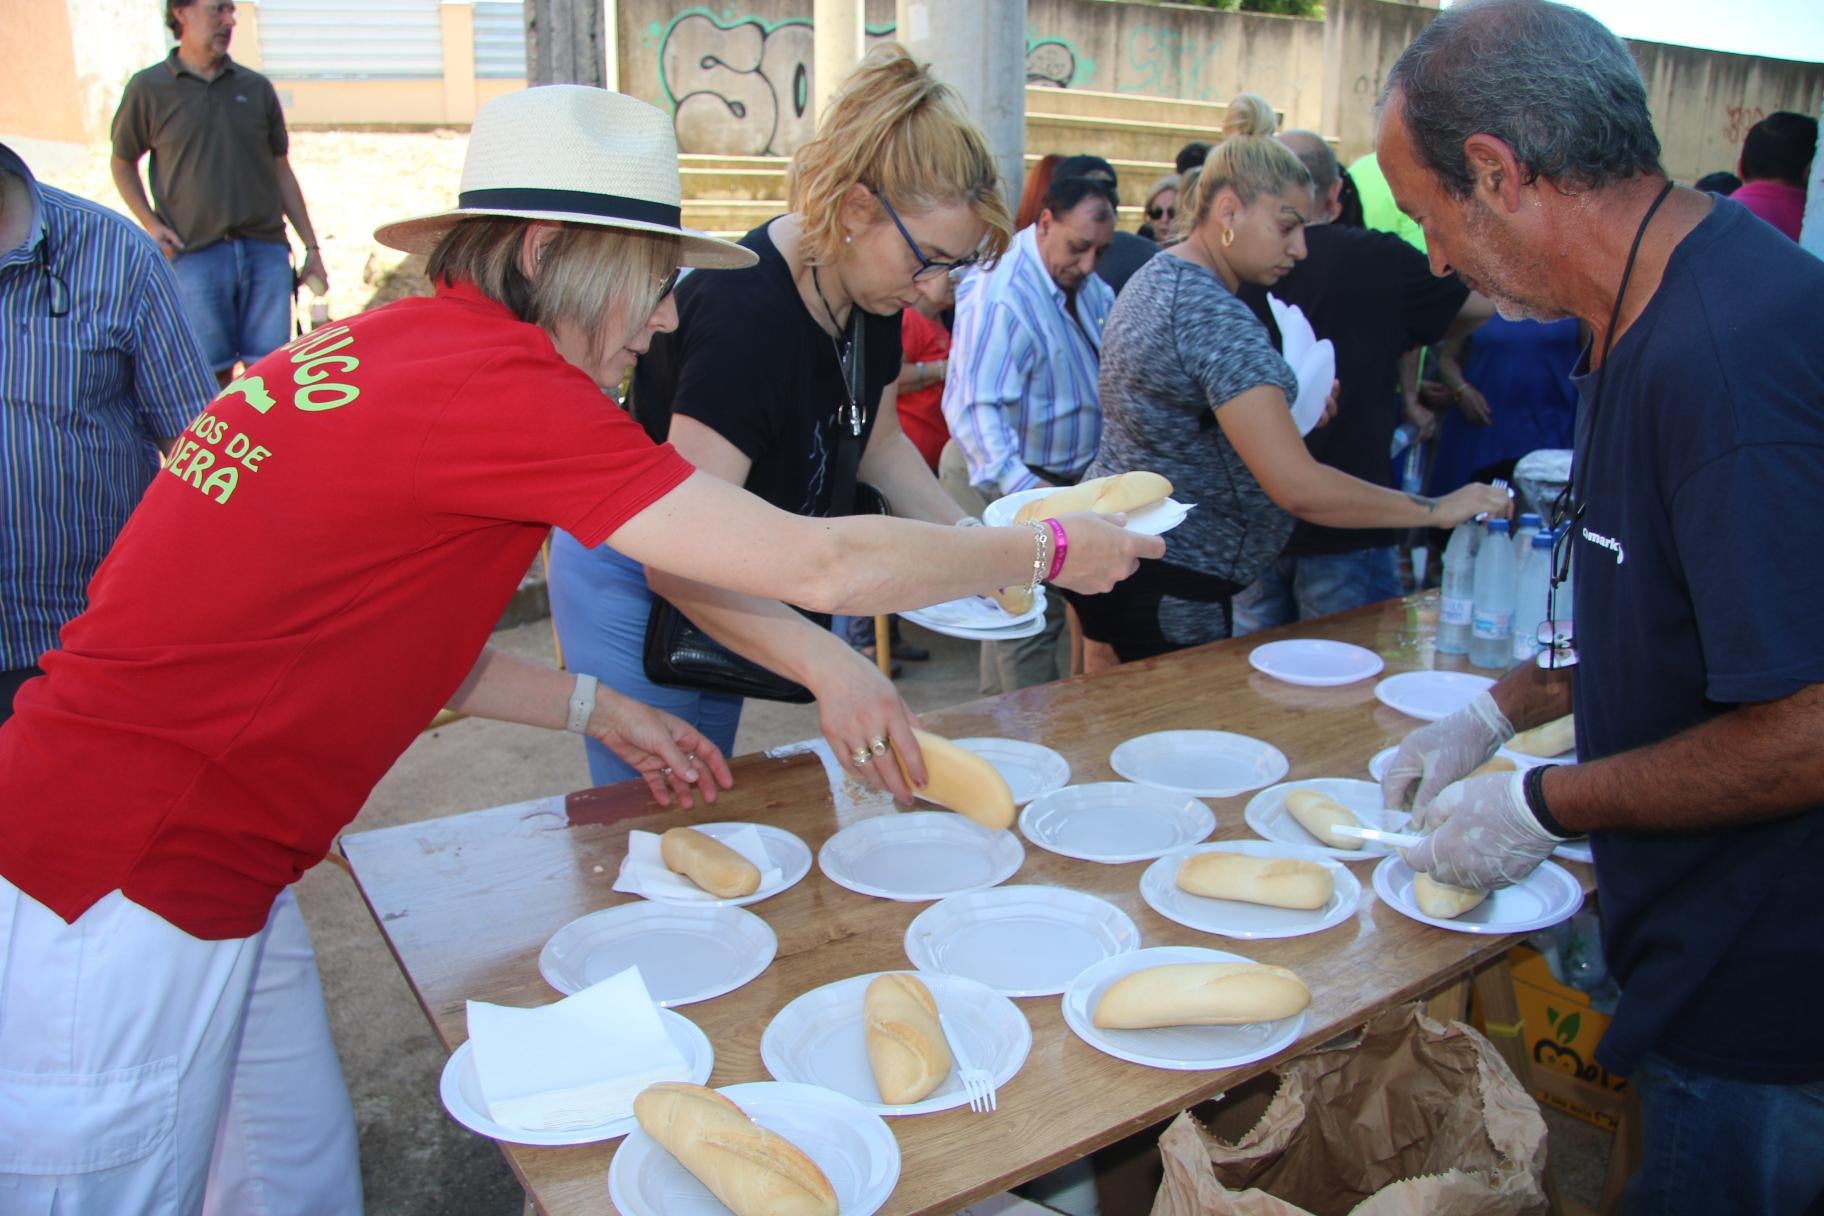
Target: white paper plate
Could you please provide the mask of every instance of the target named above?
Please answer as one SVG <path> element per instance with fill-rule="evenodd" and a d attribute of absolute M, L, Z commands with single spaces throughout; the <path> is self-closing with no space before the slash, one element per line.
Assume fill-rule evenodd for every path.
<path fill-rule="evenodd" d="M 983 596 L 968 596 L 935 604 L 900 615 L 912 618 L 915 614 L 919 623 L 931 627 L 953 627 L 971 629 L 1005 629 L 1043 616 L 1046 608 L 1044 587 L 1035 589 L 1034 603 L 1026 612 L 1016 615 L 1008 613 L 993 599 Z"/>
<path fill-rule="evenodd" d="M 972 629 L 961 627 L 942 627 L 927 625 L 915 618 L 914 614 L 900 614 L 931 631 L 967 641 L 991 642 L 1017 640 L 1037 635 L 1045 630 L 1046 622 L 1043 617 L 1031 619 L 1010 627 L 995 629 Z"/>
<path fill-rule="evenodd" d="M 1382 781 L 1387 767 L 1398 750 L 1399 744 L 1380 750 L 1369 759 L 1368 768 L 1371 777 L 1377 784 Z"/>
<path fill-rule="evenodd" d="M 1588 864 L 1593 864 L 1593 853 L 1588 837 L 1583 837 L 1568 841 L 1558 846 L 1554 851 L 1553 856 L 1566 860 Z"/>
<path fill-rule="evenodd" d="M 1159 787 L 1125 782 L 1098 782 L 1062 788 L 1035 799 L 1021 813 L 1018 826 L 1027 839 L 1042 848 L 1074 859 L 1113 864 L 1153 859 L 1206 839 L 1215 826 L 1217 817 L 1198 799 Z"/>
<path fill-rule="evenodd" d="M 1387 706 L 1407 715 L 1427 721 L 1438 720 L 1464 707 L 1478 693 L 1492 686 L 1495 681 L 1488 677 L 1455 671 L 1413 671 L 1394 675 L 1380 681 L 1374 688 L 1374 696 Z"/>
<path fill-rule="evenodd" d="M 1295 820 L 1285 806 L 1286 795 L 1296 789 L 1311 789 L 1326 794 L 1357 814 L 1366 826 L 1390 830 L 1404 830 L 1411 818 L 1407 813 L 1383 809 L 1379 783 L 1345 778 L 1312 778 L 1276 785 L 1255 795 L 1244 809 L 1244 822 L 1265 840 L 1308 848 L 1327 857 L 1342 861 L 1371 860 L 1392 853 L 1392 846 L 1363 840 L 1361 850 L 1344 850 L 1325 845 Z"/>
<path fill-rule="evenodd" d="M 1414 920 L 1448 930 L 1474 934 L 1508 934 L 1532 932 L 1554 925 L 1576 913 L 1583 901 L 1582 889 L 1567 871 L 1547 860 L 1518 884 L 1491 892 L 1485 901 L 1456 919 L 1433 918 L 1421 912 L 1412 893 L 1414 871 L 1398 856 L 1388 856 L 1375 869 L 1372 880 L 1375 892 L 1386 905 Z"/>
<path fill-rule="evenodd" d="M 990 737 L 977 737 L 952 740 L 958 745 L 987 759 L 1008 783 L 1015 805 L 1023 805 L 1040 796 L 1062 788 L 1069 782 L 1070 766 L 1060 753 L 1043 745 L 1014 739 Z"/>
<path fill-rule="evenodd" d="M 884 1204 L 898 1182 L 901 1165 L 899 1147 L 892 1131 L 880 1117 L 844 1095 L 815 1086 L 777 1082 L 755 1082 L 721 1087 L 718 1091 L 741 1107 L 755 1122 L 785 1137 L 813 1160 L 834 1187 L 842 1216 L 870 1216 Z M 728 1211 L 696 1178 L 643 1130 L 634 1130 L 615 1154 L 608 1175 L 609 1196 L 621 1216 L 728 1216 Z"/>
<path fill-rule="evenodd" d="M 1198 947 L 1154 947 L 1113 957 L 1079 974 L 1064 995 L 1061 1008 L 1068 1026 L 1086 1043 L 1104 1053 L 1126 1061 L 1162 1069 L 1204 1070 L 1234 1067 L 1270 1056 L 1295 1043 L 1304 1028 L 1305 1012 L 1278 1021 L 1234 1026 L 1191 1026 L 1128 1030 L 1101 1029 L 1093 1025 L 1093 1011 L 1111 984 L 1128 974 L 1155 966 L 1188 963 L 1244 963 L 1257 961 L 1238 954 Z"/>
<path fill-rule="evenodd" d="M 1360 903 L 1361 885 L 1352 872 L 1319 849 L 1261 841 L 1223 841 L 1181 850 L 1160 858 L 1141 875 L 1140 893 L 1149 906 L 1170 920 L 1199 931 L 1240 939 L 1288 938 L 1316 933 L 1352 919 Z M 1320 909 L 1298 910 L 1195 895 L 1180 889 L 1174 880 L 1180 867 L 1189 857 L 1208 852 L 1232 852 L 1254 857 L 1306 859 L 1325 866 L 1332 874 L 1334 886 L 1331 900 Z"/>
<path fill-rule="evenodd" d="M 1497 754 L 1510 760 L 1521 770 L 1540 765 L 1561 765 L 1578 763 L 1575 750 L 1554 757 L 1539 757 L 1512 750 L 1505 746 L 1500 748 Z"/>
<path fill-rule="evenodd" d="M 636 964 L 655 1002 L 666 1007 L 695 1003 L 733 991 L 761 974 L 776 955 L 777 937 L 763 919 L 741 908 L 693 904 L 668 904 L 643 899 L 585 915 L 564 926 L 547 942 L 539 954 L 539 972 L 552 987 L 568 995 Z"/>
<path fill-rule="evenodd" d="M 1146 535 L 1158 535 L 1170 530 L 1183 521 L 1195 504 L 1184 504 L 1170 497 L 1161 502 L 1127 514 L 1125 530 Z M 989 504 L 982 514 L 983 522 L 991 526 L 1006 526 L 1013 523 L 1015 515 L 1025 503 L 1055 492 L 1059 487 L 1036 487 L 1007 495 Z"/>
<path fill-rule="evenodd" d="M 1247 736 L 1214 730 L 1159 731 L 1130 739 L 1113 748 L 1109 762 L 1114 771 L 1129 780 L 1200 797 L 1229 797 L 1280 781 L 1289 769 L 1289 761 L 1277 747 Z"/>
<path fill-rule="evenodd" d="M 883 1103 L 867 1055 L 863 1010 L 866 988 L 881 972 L 840 980 L 801 995 L 778 1012 L 763 1032 L 760 1055 L 768 1072 L 777 1080 L 821 1086 L 848 1096 L 883 1117 L 917 1115 L 965 1106 L 970 1099 L 958 1081 L 955 1066 L 933 1093 L 917 1103 L 896 1106 Z M 953 1036 L 959 1038 L 972 1063 L 990 1072 L 996 1086 L 1006 1085 L 1022 1067 L 1031 1047 L 1031 1027 L 1014 1002 L 974 979 L 934 973 L 917 975 L 930 991 Z"/>
<path fill-rule="evenodd" d="M 1298 396 L 1291 409 L 1292 419 L 1301 436 L 1308 435 L 1321 419 L 1326 402 L 1335 382 L 1337 367 L 1334 344 L 1328 339 L 1319 339 L 1293 363 L 1299 385 Z"/>
<path fill-rule="evenodd" d="M 992 887 L 1012 876 L 1024 862 L 1024 849 L 1013 832 L 988 830 L 961 815 L 948 812 L 902 812 L 868 818 L 840 830 L 826 841 L 818 853 L 819 868 L 834 882 L 860 894 L 902 901 L 925 901 Z"/>
<path fill-rule="evenodd" d="M 447 1112 L 461 1125 L 482 1135 L 510 1143 L 540 1146 L 572 1145 L 613 1139 L 633 1131 L 638 1124 L 631 1114 L 593 1127 L 556 1131 L 523 1129 L 495 1122 L 489 1114 L 474 1061 L 471 1042 L 464 1041 L 447 1060 L 440 1079 L 440 1095 Z M 660 1018 L 670 1040 L 690 1065 L 689 1079 L 696 1084 L 706 1083 L 713 1069 L 714 1055 L 709 1039 L 693 1022 L 671 1009 L 660 1009 Z"/>
<path fill-rule="evenodd" d="M 659 902 L 667 902 L 683 906 L 707 907 L 726 906 L 738 907 L 755 903 L 787 890 L 803 879 L 810 869 L 813 854 L 803 840 L 788 831 L 768 824 L 753 822 L 721 822 L 691 825 L 696 830 L 715 839 L 724 840 L 744 827 L 752 827 L 758 831 L 773 865 L 781 871 L 781 878 L 773 884 L 764 885 L 749 895 L 736 898 L 711 900 L 699 899 L 667 899 L 664 895 L 642 897 Z"/>
<path fill-rule="evenodd" d="M 1067 888 L 1019 885 L 946 898 L 918 915 L 909 925 L 904 938 L 907 956 L 918 970 L 970 977 L 1005 995 L 1017 997 L 1052 995 L 1063 991 L 1080 971 L 1111 956 L 1136 949 L 1140 941 L 1139 929 L 1125 912 L 1106 900 Z"/>
<path fill-rule="evenodd" d="M 1352 683 L 1379 674 L 1385 663 L 1377 653 L 1359 646 L 1325 639 L 1288 639 L 1260 645 L 1249 653 L 1249 664 L 1264 674 L 1288 683 L 1304 686 L 1327 687 Z"/>

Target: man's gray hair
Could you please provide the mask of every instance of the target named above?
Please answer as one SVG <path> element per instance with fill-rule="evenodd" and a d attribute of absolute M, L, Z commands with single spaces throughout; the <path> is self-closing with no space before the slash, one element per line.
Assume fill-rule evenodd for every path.
<path fill-rule="evenodd" d="M 1593 189 L 1643 173 L 1661 174 L 1660 145 L 1652 125 L 1639 68 L 1621 40 L 1589 14 L 1545 0 L 1474 0 L 1447 10 L 1428 25 L 1398 59 L 1382 88 L 1380 107 L 1396 94 L 1402 97 L 1404 121 L 1417 156 L 1453 197 L 1468 198 L 1476 182 L 1464 152 L 1464 140 L 1475 134 L 1493 135 L 1511 146 L 1528 185 L 1540 178 L 1574 189 Z"/>
<path fill-rule="evenodd" d="M 1340 177 L 1340 165 L 1334 152 L 1321 135 L 1314 131 L 1302 129 L 1293 129 L 1281 133 L 1276 137 L 1296 154 L 1311 176 L 1314 190 L 1321 202 L 1328 200 L 1330 190 Z"/>

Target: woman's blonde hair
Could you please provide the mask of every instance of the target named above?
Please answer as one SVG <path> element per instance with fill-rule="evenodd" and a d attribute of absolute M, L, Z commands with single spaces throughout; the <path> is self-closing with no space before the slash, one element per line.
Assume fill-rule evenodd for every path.
<path fill-rule="evenodd" d="M 963 202 L 988 229 L 982 255 L 996 259 L 1008 245 L 1011 223 L 992 156 L 980 131 L 967 117 L 956 95 L 894 42 L 876 44 L 830 99 L 813 140 L 798 149 L 788 192 L 791 209 L 802 217 L 804 246 L 813 264 L 827 264 L 838 256 L 845 242 L 840 219 L 844 199 L 857 182 L 877 192 L 902 213 L 914 213 Z"/>
<path fill-rule="evenodd" d="M 1296 155 L 1274 136 L 1278 120 L 1269 102 L 1254 93 L 1242 93 L 1228 104 L 1223 126 L 1226 139 L 1209 152 L 1196 182 L 1190 207 L 1180 205 L 1179 222 L 1186 234 L 1205 220 L 1215 196 L 1225 188 L 1231 189 L 1246 206 L 1262 195 L 1277 195 L 1294 186 L 1311 187 L 1310 173 Z"/>
<path fill-rule="evenodd" d="M 679 241 L 675 237 L 587 224 L 562 224 L 541 251 L 535 276 L 527 277 L 518 264 L 523 235 L 532 221 L 501 217 L 478 217 L 460 220 L 439 241 L 429 257 L 425 272 L 432 282 L 468 282 L 522 320 L 550 330 L 560 321 L 569 321 L 588 333 L 591 354 L 598 356 L 633 339 L 660 302 L 659 289 L 678 265 Z"/>

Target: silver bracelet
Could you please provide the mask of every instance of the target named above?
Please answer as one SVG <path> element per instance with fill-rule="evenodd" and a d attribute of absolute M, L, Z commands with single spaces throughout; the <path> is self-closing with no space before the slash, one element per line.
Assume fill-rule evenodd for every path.
<path fill-rule="evenodd" d="M 585 734 L 596 703 L 598 678 L 586 673 L 578 673 L 569 701 L 565 729 L 573 733 Z"/>
<path fill-rule="evenodd" d="M 1033 572 L 1027 588 L 1029 594 L 1035 591 L 1043 580 L 1048 568 L 1047 551 L 1051 541 L 1051 534 L 1048 526 L 1039 521 L 1029 521 L 1028 525 L 1033 531 L 1035 542 L 1035 553 L 1033 563 Z"/>

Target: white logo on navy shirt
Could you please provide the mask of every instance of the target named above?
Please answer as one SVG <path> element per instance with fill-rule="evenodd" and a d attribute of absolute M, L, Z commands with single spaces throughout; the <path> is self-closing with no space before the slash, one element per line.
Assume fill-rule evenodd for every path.
<path fill-rule="evenodd" d="M 1625 564 L 1625 550 L 1622 544 L 1617 540 L 1594 533 L 1586 527 L 1582 529 L 1583 540 L 1610 551 L 1615 555 L 1617 565 Z"/>

